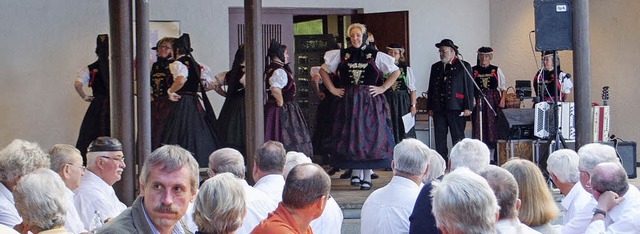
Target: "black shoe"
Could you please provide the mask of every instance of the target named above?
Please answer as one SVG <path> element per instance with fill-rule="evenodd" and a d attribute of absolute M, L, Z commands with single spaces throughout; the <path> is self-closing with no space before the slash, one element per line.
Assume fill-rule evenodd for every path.
<path fill-rule="evenodd" d="M 374 173 L 371 175 L 371 179 L 378 179 L 379 177 L 380 176 Z"/>
<path fill-rule="evenodd" d="M 392 171 L 392 169 L 390 168 L 385 168 L 384 171 Z"/>
<path fill-rule="evenodd" d="M 336 172 L 340 171 L 340 169 L 336 167 L 334 167 L 330 169 L 327 173 L 330 177 L 331 176 L 335 175 Z"/>
<path fill-rule="evenodd" d="M 351 178 L 352 170 L 350 169 L 348 170 L 347 170 L 342 174 L 340 175 L 340 179 L 347 179 Z"/>
<path fill-rule="evenodd" d="M 351 184 L 353 186 L 357 186 L 362 185 L 360 184 L 364 181 L 360 181 L 362 180 L 357 176 L 355 176 L 351 177 L 350 185 Z"/>
<path fill-rule="evenodd" d="M 361 181 L 360 184 L 360 190 L 370 190 L 372 187 L 372 183 L 367 181 Z"/>

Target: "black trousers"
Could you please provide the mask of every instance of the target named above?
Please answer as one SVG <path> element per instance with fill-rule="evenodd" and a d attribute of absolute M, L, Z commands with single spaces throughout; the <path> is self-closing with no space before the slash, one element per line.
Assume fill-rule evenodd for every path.
<path fill-rule="evenodd" d="M 466 118 L 460 115 L 462 111 L 461 110 L 455 111 L 448 110 L 446 111 L 441 111 L 433 112 L 434 131 L 435 145 L 435 150 L 448 162 L 448 157 L 447 134 L 449 130 L 451 133 L 451 140 L 454 145 L 465 137 L 464 132 L 466 124 Z"/>

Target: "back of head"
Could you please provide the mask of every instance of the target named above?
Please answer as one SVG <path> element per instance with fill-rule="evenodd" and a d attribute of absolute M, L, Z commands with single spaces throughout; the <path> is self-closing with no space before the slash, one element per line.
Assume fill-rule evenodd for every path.
<path fill-rule="evenodd" d="M 436 179 L 441 176 L 444 175 L 446 168 L 446 162 L 442 156 L 436 151 L 434 150 L 430 150 L 430 153 L 429 170 L 423 181 L 425 184 Z"/>
<path fill-rule="evenodd" d="M 5 183 L 10 183 L 15 182 L 18 178 L 31 172 L 39 168 L 48 168 L 50 165 L 49 156 L 42 151 L 38 144 L 19 139 L 15 139 L 8 145 L 0 151 L 0 182 Z"/>
<path fill-rule="evenodd" d="M 56 144 L 49 150 L 50 162 L 50 169 L 58 173 L 67 163 L 72 163 L 75 157 L 81 157 L 79 150 L 73 146 L 66 144 Z"/>
<path fill-rule="evenodd" d="M 418 140 L 409 138 L 403 140 L 394 147 L 393 155 L 394 167 L 394 174 L 403 173 L 411 175 L 423 175 L 427 169 L 428 164 L 429 166 L 430 154 L 430 150 L 425 144 Z"/>
<path fill-rule="evenodd" d="M 547 168 L 548 172 L 553 174 L 557 177 L 560 182 L 565 183 L 577 183 L 580 178 L 580 173 L 578 168 L 579 164 L 579 158 L 578 154 L 574 151 L 569 149 L 560 149 L 550 154 L 547 160 Z"/>
<path fill-rule="evenodd" d="M 624 169 L 621 164 L 612 162 L 605 162 L 607 163 L 602 163 L 593 168 L 593 173 L 591 176 L 591 183 L 592 189 L 601 194 L 607 191 L 613 192 L 622 196 L 625 194 L 629 187 L 626 171 Z"/>
<path fill-rule="evenodd" d="M 592 143 L 582 146 L 578 151 L 579 159 L 579 169 L 586 172 L 591 173 L 592 169 L 597 165 L 604 162 L 619 162 L 616 152 L 614 148 L 610 146 L 598 143 Z"/>
<path fill-rule="evenodd" d="M 268 141 L 258 148 L 254 160 L 257 168 L 264 172 L 278 174 L 282 174 L 285 160 L 286 158 L 286 152 L 282 143 L 275 141 Z"/>
<path fill-rule="evenodd" d="M 286 161 L 284 166 L 283 175 L 286 178 L 288 174 L 292 168 L 303 163 L 312 163 L 311 159 L 308 157 L 303 153 L 298 152 L 294 151 L 291 151 L 286 153 Z"/>
<path fill-rule="evenodd" d="M 233 175 L 229 173 L 221 173 L 205 181 L 198 192 L 197 196 L 194 203 L 194 213 L 193 218 L 200 232 L 205 233 L 231 233 L 239 228 L 242 224 L 244 216 L 246 212 L 245 193 L 239 180 Z"/>
<path fill-rule="evenodd" d="M 516 158 L 505 163 L 502 167 L 511 173 L 517 181 L 521 202 L 521 207 L 519 211 L 519 217 L 522 222 L 529 226 L 537 226 L 546 224 L 555 219 L 558 215 L 559 211 L 545 181 L 544 177 L 537 165 L 530 161 L 522 159 Z"/>
<path fill-rule="evenodd" d="M 244 159 L 241 153 L 237 150 L 230 148 L 223 148 L 215 151 L 210 155 L 209 160 L 209 167 L 215 174 L 228 172 L 232 174 L 241 179 L 244 179 L 246 170 L 245 168 Z"/>
<path fill-rule="evenodd" d="M 305 208 L 311 205 L 323 196 L 328 196 L 331 188 L 331 180 L 327 173 L 322 168 L 316 164 L 310 163 L 306 163 L 293 167 L 285 181 L 285 184 L 283 192 L 283 198 L 282 202 L 284 206 L 295 209 L 300 209 Z"/>
<path fill-rule="evenodd" d="M 516 202 L 518 198 L 518 185 L 515 178 L 511 173 L 504 169 L 494 165 L 489 165 L 478 172 L 479 175 L 486 179 L 493 191 L 500 207 L 500 220 L 506 219 L 517 218 L 517 213 Z"/>
<path fill-rule="evenodd" d="M 190 170 L 190 179 L 192 191 L 196 191 L 199 179 L 199 171 L 198 164 L 190 152 L 176 145 L 165 145 L 155 150 L 146 158 L 139 177 L 141 184 L 145 184 L 152 167 L 159 166 L 161 171 L 166 172 L 174 172 L 186 167 Z"/>
<path fill-rule="evenodd" d="M 466 167 L 475 172 L 488 165 L 490 161 L 490 152 L 487 146 L 482 142 L 478 140 L 474 139 L 465 138 L 459 142 L 454 145 L 452 149 L 449 157 L 450 163 L 450 170 L 452 171 L 459 167 Z"/>
<path fill-rule="evenodd" d="M 22 177 L 13 192 L 16 207 L 25 224 L 32 228 L 32 231 L 38 232 L 64 226 L 66 214 L 66 187 L 59 175 L 47 168 L 40 168 Z"/>
<path fill-rule="evenodd" d="M 496 214 L 499 209 L 495 195 L 486 180 L 467 168 L 462 167 L 444 176 L 442 181 L 433 183 L 433 189 L 431 195 L 433 202 L 433 206 L 432 210 L 435 217 L 438 228 L 446 230 L 450 233 L 495 233 Z"/>

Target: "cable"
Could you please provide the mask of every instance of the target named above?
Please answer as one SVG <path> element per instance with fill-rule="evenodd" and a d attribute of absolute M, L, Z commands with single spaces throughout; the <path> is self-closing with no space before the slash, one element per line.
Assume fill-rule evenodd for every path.
<path fill-rule="evenodd" d="M 540 66 L 538 65 L 536 56 L 534 47 L 531 36 L 533 34 L 535 34 L 535 31 L 531 30 L 533 31 L 530 31 L 529 36 L 530 48 L 531 48 L 533 60 L 535 61 L 536 65 L 536 69 L 540 70 Z"/>

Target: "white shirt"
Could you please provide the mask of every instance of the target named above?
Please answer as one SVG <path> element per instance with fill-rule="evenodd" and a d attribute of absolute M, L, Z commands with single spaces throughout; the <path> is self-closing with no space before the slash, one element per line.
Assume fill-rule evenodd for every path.
<path fill-rule="evenodd" d="M 310 223 L 310 227 L 311 227 L 314 234 L 332 234 L 341 233 L 341 227 L 343 220 L 343 215 L 342 211 L 337 203 L 331 196 L 327 201 L 325 208 L 321 216 Z"/>
<path fill-rule="evenodd" d="M 88 231 L 84 228 L 84 224 L 81 221 L 74 203 L 74 199 L 75 195 L 71 190 L 66 187 L 65 186 L 66 192 L 67 211 L 66 215 L 65 226 L 64 226 L 67 231 L 74 233 L 81 233 L 86 232 Z"/>
<path fill-rule="evenodd" d="M 87 66 L 85 66 L 77 71 L 75 81 L 77 81 L 83 84 L 84 85 L 88 85 L 88 84 L 90 80 L 90 74 L 89 70 Z"/>
<path fill-rule="evenodd" d="M 7 234 L 20 234 L 20 233 L 16 231 L 11 227 L 9 227 L 5 225 L 0 224 L 0 233 Z"/>
<path fill-rule="evenodd" d="M 271 174 L 263 177 L 258 180 L 253 187 L 265 193 L 272 199 L 277 203 L 282 202 L 282 195 L 284 187 L 285 181 L 283 176 L 278 174 Z"/>
<path fill-rule="evenodd" d="M 539 234 L 541 233 L 520 222 L 518 218 L 514 218 L 512 219 L 507 219 L 499 220 L 496 224 L 495 228 L 496 228 L 497 233 L 512 234 Z"/>
<path fill-rule="evenodd" d="M 577 182 L 572 188 L 568 194 L 562 199 L 561 204 L 564 210 L 563 221 L 563 226 L 556 226 L 555 228 L 559 233 L 568 234 L 579 234 L 584 233 L 587 227 L 590 223 L 593 216 L 592 214 L 593 208 L 595 208 L 597 204 L 591 193 L 588 192 L 582 187 L 581 182 Z"/>
<path fill-rule="evenodd" d="M 188 69 L 186 65 L 185 65 L 181 62 L 176 60 L 172 62 L 169 66 L 170 71 L 174 79 L 175 80 L 178 76 L 182 76 L 186 79 L 188 79 Z M 210 67 L 206 65 L 200 64 L 201 78 L 200 76 L 201 81 L 203 84 L 214 83 L 218 84 L 217 83 L 211 75 L 211 71 Z"/>
<path fill-rule="evenodd" d="M 395 59 L 387 54 L 380 52 L 378 52 L 376 56 L 375 63 L 378 68 L 382 73 L 387 74 L 394 72 L 399 69 L 397 65 L 395 65 Z M 329 73 L 335 73 L 342 59 L 340 55 L 340 50 L 330 50 L 325 53 L 324 58 L 325 63 L 322 65 L 322 69 L 323 69 Z"/>
<path fill-rule="evenodd" d="M 266 219 L 269 213 L 274 211 L 278 205 L 273 199 L 263 192 L 255 188 L 250 186 L 245 180 L 241 180 L 245 192 L 246 214 L 244 218 L 243 223 L 241 227 L 237 229 L 235 233 L 240 234 L 249 233 L 259 224 L 261 220 Z"/>
<path fill-rule="evenodd" d="M 602 233 L 631 233 L 635 234 L 640 233 L 640 192 L 634 185 L 629 185 L 629 189 L 624 196 L 624 200 L 608 212 L 604 220 L 599 220 L 592 222 L 589 225 L 585 233 L 589 234 Z"/>
<path fill-rule="evenodd" d="M 7 189 L 4 184 L 0 183 L 0 224 L 8 226 L 13 228 L 16 225 L 22 223 L 22 219 L 19 214 L 15 206 L 15 203 L 12 192 Z"/>
<path fill-rule="evenodd" d="M 401 233 L 409 233 L 409 228 L 410 224 L 409 217 L 413 210 L 417 198 L 423 184 L 418 185 L 414 182 L 406 178 L 398 176 L 393 176 L 389 184 L 373 192 L 366 200 L 361 209 L 361 233 L 379 233 L 383 234 L 392 233 L 396 234 Z"/>
<path fill-rule="evenodd" d="M 411 68 L 407 66 L 406 69 L 406 73 L 405 75 L 407 79 L 406 82 L 407 87 L 409 90 L 410 91 L 416 91 L 415 82 L 415 77 Z"/>
<path fill-rule="evenodd" d="M 79 216 L 84 225 L 84 228 L 88 230 L 95 211 L 99 211 L 102 219 L 113 218 L 117 216 L 128 207 L 121 202 L 116 195 L 114 189 L 99 177 L 90 171 L 87 171 L 83 177 L 81 177 L 79 187 L 73 191 L 76 195 L 74 199 L 76 208 Z"/>
<path fill-rule="evenodd" d="M 497 71 L 498 81 L 498 85 L 497 89 L 500 90 L 505 90 L 507 89 L 506 84 L 506 78 L 502 71 L 500 67 L 498 67 Z"/>

